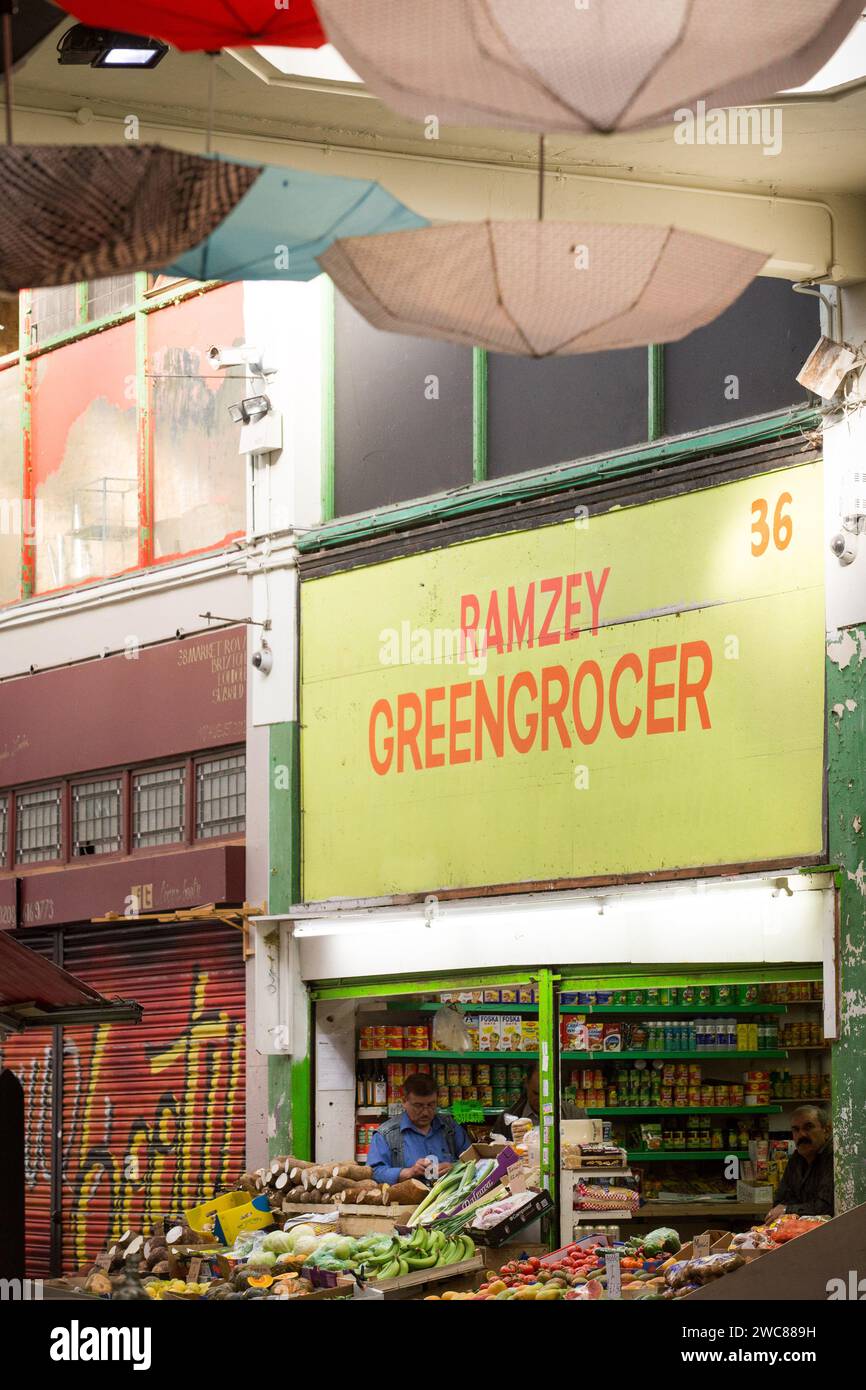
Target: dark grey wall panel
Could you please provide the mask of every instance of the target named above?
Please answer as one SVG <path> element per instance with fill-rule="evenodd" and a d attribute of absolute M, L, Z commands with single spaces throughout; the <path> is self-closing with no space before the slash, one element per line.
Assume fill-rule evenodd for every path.
<path fill-rule="evenodd" d="M 338 293 L 335 298 L 335 512 L 340 517 L 395 502 L 419 498 L 472 481 L 472 349 L 444 342 L 402 336 L 373 329 Z M 430 377 L 438 378 L 438 399 L 428 399 L 426 384 Z"/>
<path fill-rule="evenodd" d="M 804 402 L 809 398 L 794 378 L 820 335 L 818 300 L 794 292 L 789 281 L 759 277 L 729 309 L 707 326 L 674 343 L 665 345 L 665 434 L 683 434 L 710 425 L 723 424 Z M 726 398 L 726 378 L 737 377 L 738 397 Z"/>
<path fill-rule="evenodd" d="M 488 356 L 488 476 L 502 477 L 640 443 L 647 438 L 647 350 L 637 349 L 541 360 L 494 354 Z"/>

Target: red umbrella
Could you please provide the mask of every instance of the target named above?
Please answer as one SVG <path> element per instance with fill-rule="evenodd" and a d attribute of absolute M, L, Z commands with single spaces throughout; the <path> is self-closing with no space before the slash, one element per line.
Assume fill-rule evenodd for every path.
<path fill-rule="evenodd" d="M 159 38 L 184 51 L 214 51 L 225 48 L 259 45 L 318 48 L 328 41 L 311 0 L 292 0 L 284 7 L 278 7 L 273 0 L 139 0 L 132 6 L 125 0 L 55 0 L 61 7 L 88 26 Z"/>

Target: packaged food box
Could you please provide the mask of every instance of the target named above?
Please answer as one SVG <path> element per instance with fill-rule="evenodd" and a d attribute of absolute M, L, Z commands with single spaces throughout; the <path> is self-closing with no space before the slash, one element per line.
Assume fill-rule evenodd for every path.
<path fill-rule="evenodd" d="M 479 1044 L 478 1050 L 484 1052 L 494 1052 L 500 1050 L 500 1032 L 498 1015 L 477 1015 Z"/>
<path fill-rule="evenodd" d="M 534 1052 L 538 1050 L 539 1037 L 537 1020 L 530 1020 L 524 1019 L 522 1023 L 522 1051 Z"/>
<path fill-rule="evenodd" d="M 629 1002 L 629 990 L 618 990 L 614 992 L 614 1004 L 618 1006 L 627 1006 Z"/>
<path fill-rule="evenodd" d="M 576 1015 L 564 1015 L 561 1019 L 561 1044 L 564 1050 L 571 1051 L 588 1051 L 588 1027 L 586 1019 L 582 1016 Z"/>
<path fill-rule="evenodd" d="M 498 989 L 485 989 L 483 992 L 483 1003 L 497 1003 L 501 1002 L 501 991 Z"/>
<path fill-rule="evenodd" d="M 499 1018 L 499 1051 L 521 1051 L 522 1037 L 521 1025 L 522 1020 L 520 1015 L 513 1015 L 501 1014 Z"/>
<path fill-rule="evenodd" d="M 616 1024 L 605 1024 L 603 1035 L 603 1051 L 613 1053 L 622 1051 L 622 1036 L 621 1029 Z"/>
<path fill-rule="evenodd" d="M 596 1006 L 600 1006 L 609 1007 L 613 1002 L 613 991 L 609 990 L 597 990 L 595 993 L 595 1002 Z"/>
<path fill-rule="evenodd" d="M 599 1051 L 603 1050 L 604 1044 L 604 1023 L 597 1021 L 589 1021 L 586 1026 L 587 1049 L 590 1051 Z"/>
<path fill-rule="evenodd" d="M 734 1000 L 735 996 L 735 986 L 728 984 L 721 984 L 714 987 L 714 1003 L 723 1006 L 731 1004 Z"/>
<path fill-rule="evenodd" d="M 509 1003 L 513 1004 L 519 1002 L 518 995 L 518 989 L 515 987 L 503 987 L 500 991 L 500 1001 L 503 1003 Z"/>
<path fill-rule="evenodd" d="M 520 985 L 517 990 L 518 1000 L 521 1004 L 531 1004 L 536 1002 L 535 986 L 530 985 Z M 568 1002 L 563 996 L 563 1002 Z"/>

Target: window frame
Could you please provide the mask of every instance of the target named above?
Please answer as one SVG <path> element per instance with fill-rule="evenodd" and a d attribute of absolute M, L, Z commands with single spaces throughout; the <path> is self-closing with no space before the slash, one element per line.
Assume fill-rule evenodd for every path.
<path fill-rule="evenodd" d="M 33 510 L 36 486 L 34 477 L 30 423 L 35 381 L 34 363 L 41 356 L 107 330 L 133 322 L 135 326 L 135 408 L 137 420 L 138 542 L 136 564 L 122 573 L 134 573 L 166 563 L 154 555 L 154 495 L 153 422 L 151 416 L 151 382 L 147 373 L 148 353 L 147 316 L 223 287 L 224 282 L 213 280 L 199 282 L 184 278 L 158 289 L 149 285 L 149 272 L 134 272 L 134 302 L 122 309 L 95 319 L 88 319 L 88 281 L 76 284 L 77 308 L 75 325 L 39 342 L 33 341 L 33 291 L 21 290 L 19 297 L 19 349 L 1 357 L 0 367 L 18 372 L 21 446 L 21 507 Z M 36 537 L 29 533 L 20 538 L 17 596 L 0 603 L 1 610 L 36 596 Z M 191 550 L 190 555 L 217 554 L 228 549 L 225 540 Z M 95 581 L 90 578 L 63 586 L 63 591 L 79 589 Z M 242 531 L 232 534 L 231 546 L 246 529 L 246 520 Z"/>
<path fill-rule="evenodd" d="M 475 512 L 502 504 L 504 494 L 513 500 L 553 493 L 581 484 L 589 486 L 623 470 L 624 461 L 629 472 L 646 473 L 666 463 L 704 457 L 709 451 L 731 452 L 754 445 L 796 436 L 821 425 L 820 406 L 806 403 L 725 424 L 712 425 L 688 435 L 670 436 L 665 435 L 665 392 L 664 343 L 647 346 L 647 438 L 644 443 L 614 452 L 568 461 L 504 478 L 489 479 L 487 463 L 487 349 L 473 348 L 473 482 L 460 489 L 381 506 L 346 517 L 337 517 L 335 509 L 335 288 L 327 279 L 322 305 L 322 432 L 321 523 L 298 538 L 298 551 L 306 553 L 418 524 L 419 520 L 454 514 L 456 495 L 465 500 L 465 509 Z"/>
<path fill-rule="evenodd" d="M 164 851 L 190 846 L 189 823 L 189 779 L 191 758 L 187 757 L 163 760 L 156 763 L 135 765 L 129 768 L 129 826 L 128 853 L 129 857 L 147 857 Z M 135 845 L 135 779 L 139 776 L 175 770 L 182 772 L 182 784 L 184 800 L 180 838 L 155 844 Z"/>
<path fill-rule="evenodd" d="M 7 794 L 14 797 L 15 813 L 14 838 L 11 849 L 12 857 L 11 866 L 14 871 L 22 870 L 30 872 L 37 872 L 45 866 L 60 864 L 68 861 L 65 857 L 68 820 L 68 785 L 65 780 L 55 778 L 42 782 L 8 790 Z M 58 833 L 58 853 L 48 858 L 30 859 L 19 858 L 18 830 L 21 822 L 20 802 L 23 797 L 51 790 L 58 791 L 59 822 Z"/>
<path fill-rule="evenodd" d="M 126 799 L 128 792 L 128 782 L 123 769 L 87 774 L 68 779 L 69 810 L 68 823 L 68 863 L 77 864 L 83 862 L 102 862 L 115 858 L 123 857 L 126 843 Z M 74 796 L 77 788 L 91 785 L 98 782 L 117 782 L 119 787 L 119 843 L 118 848 L 106 852 L 89 855 L 78 855 L 74 854 L 75 834 L 75 811 Z"/>
<path fill-rule="evenodd" d="M 195 755 L 192 761 L 192 776 L 194 796 L 192 830 L 194 843 L 204 843 L 208 844 L 224 840 L 235 839 L 246 834 L 246 823 L 247 765 L 245 744 L 235 747 Z M 200 834 L 198 812 L 198 770 L 201 764 L 239 756 L 243 758 L 244 794 L 244 806 L 243 829 L 215 835 L 204 836 Z"/>
<path fill-rule="evenodd" d="M 0 787 L 0 801 L 6 800 L 5 864 L 0 838 L 0 874 L 26 874 L 40 871 L 47 866 L 66 865 L 70 867 L 151 856 L 197 846 L 243 841 L 246 834 L 246 745 L 241 743 L 143 763 L 101 769 L 25 784 Z M 197 769 L 200 764 L 240 756 L 244 761 L 245 797 L 243 826 L 238 831 L 203 837 L 197 833 Z M 136 776 L 167 770 L 181 771 L 183 780 L 184 810 L 181 838 L 160 844 L 134 846 L 134 780 Z M 104 854 L 74 855 L 74 794 L 77 787 L 102 781 L 117 781 L 120 785 L 120 847 Z M 60 854 L 55 858 L 31 861 L 18 859 L 18 801 L 22 796 L 55 788 L 59 791 L 60 819 Z"/>

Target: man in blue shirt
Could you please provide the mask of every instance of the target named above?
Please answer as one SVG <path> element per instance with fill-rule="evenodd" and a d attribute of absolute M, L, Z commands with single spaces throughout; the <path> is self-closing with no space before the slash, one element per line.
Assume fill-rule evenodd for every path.
<path fill-rule="evenodd" d="M 423 1179 L 428 1156 L 439 1159 L 439 1176 L 444 1175 L 471 1142 L 466 1130 L 447 1113 L 438 1114 L 438 1089 L 430 1074 L 418 1073 L 407 1077 L 403 1089 L 404 1113 L 387 1120 L 374 1135 L 370 1145 L 368 1163 L 377 1182 L 392 1185 L 409 1178 Z"/>

